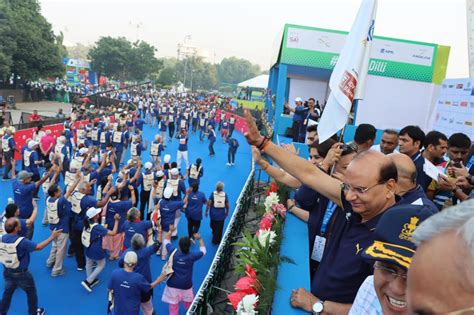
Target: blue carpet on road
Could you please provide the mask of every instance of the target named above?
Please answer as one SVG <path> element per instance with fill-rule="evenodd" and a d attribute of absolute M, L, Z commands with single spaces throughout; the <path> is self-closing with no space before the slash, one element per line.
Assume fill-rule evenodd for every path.
<path fill-rule="evenodd" d="M 100 282 L 90 294 L 81 286 L 80 282 L 85 279 L 85 271 L 81 272 L 77 271 L 74 257 L 66 257 L 64 265 L 66 272 L 65 276 L 54 278 L 50 277 L 50 270 L 45 265 L 51 246 L 50 245 L 41 251 L 32 253 L 29 270 L 33 273 L 38 293 L 39 307 L 45 307 L 47 315 L 73 315 L 106 314 L 107 302 L 107 283 L 112 271 L 118 267 L 117 262 L 107 261 L 106 267 L 100 276 Z M 240 133 L 234 132 L 234 137 L 239 141 L 240 145 L 236 155 L 236 165 L 232 167 L 226 166 L 228 145 L 223 143 L 219 135 L 214 146 L 216 156 L 208 156 L 208 140 L 200 141 L 198 135 L 190 134 L 188 155 L 191 164 L 198 158 L 203 158 L 204 175 L 201 181 L 200 189 L 208 197 L 213 190 L 217 181 L 223 181 L 230 200 L 231 211 L 226 221 L 226 227 L 235 206 L 236 201 L 248 176 L 251 166 L 251 151 L 244 138 Z M 200 231 L 207 248 L 207 255 L 195 264 L 193 278 L 194 290 L 195 294 L 200 286 L 216 253 L 217 246 L 212 245 L 211 238 L 210 222 L 208 218 L 204 218 L 201 225 Z M 41 225 L 45 204 L 44 196 L 40 192 L 39 211 L 35 225 L 34 242 L 40 242 L 49 236 L 49 228 Z M 9 314 L 16 315 L 27 314 L 27 305 L 26 296 L 22 290 L 17 289 L 13 298 Z M 161 301 L 161 295 L 166 284 L 162 283 L 155 288 L 153 302 L 157 314 L 168 314 L 168 305 Z M 0 212 L 4 209 L 8 198 L 13 196 L 11 182 L 0 182 Z M 153 256 L 151 261 L 153 278 L 158 277 L 164 263 L 158 256 Z M 172 143 L 167 142 L 168 148 L 163 152 L 162 157 L 167 153 L 172 156 L 172 161 L 176 161 L 177 140 L 173 139 Z M 144 138 L 151 143 L 157 130 L 145 125 L 144 130 Z M 187 222 L 185 217 L 183 216 L 178 228 L 179 236 L 187 236 Z M 147 153 L 143 152 L 142 157 L 143 162 L 149 161 L 149 147 Z M 3 275 L 0 282 L 0 290 L 3 296 L 4 284 Z M 186 313 L 181 305 L 180 314 Z M 184 173 L 184 163 L 182 163 L 182 173 Z M 193 249 L 198 250 L 197 242 Z"/>

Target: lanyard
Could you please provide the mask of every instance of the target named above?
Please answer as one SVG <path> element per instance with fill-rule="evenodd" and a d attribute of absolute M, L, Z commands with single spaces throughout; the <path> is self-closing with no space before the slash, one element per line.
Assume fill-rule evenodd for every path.
<path fill-rule="evenodd" d="M 335 211 L 337 206 L 334 202 L 330 201 L 329 202 L 326 209 L 320 231 L 323 236 L 326 232 L 327 226 L 331 218 Z"/>
<path fill-rule="evenodd" d="M 413 162 L 417 161 L 422 155 L 420 154 L 422 153 L 418 153 L 418 154 L 414 159 L 413 157 Z"/>

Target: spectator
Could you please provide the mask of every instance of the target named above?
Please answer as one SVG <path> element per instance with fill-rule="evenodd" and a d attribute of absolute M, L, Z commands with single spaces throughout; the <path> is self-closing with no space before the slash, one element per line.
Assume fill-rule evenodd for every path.
<path fill-rule="evenodd" d="M 61 108 L 59 108 L 57 113 L 55 117 L 58 118 L 64 118 L 66 117 L 64 113 L 63 114 L 63 109 Z"/>
<path fill-rule="evenodd" d="M 420 314 L 471 314 L 474 310 L 474 279 L 473 275 L 474 265 L 474 215 L 473 211 L 474 201 L 467 201 L 440 212 L 424 221 L 413 233 L 414 242 L 418 246 L 408 272 L 407 292 L 408 308 L 410 312 Z"/>
<path fill-rule="evenodd" d="M 37 122 L 42 121 L 42 119 L 40 115 L 39 115 L 37 110 L 33 110 L 33 113 L 29 115 L 28 120 L 28 122 Z"/>
<path fill-rule="evenodd" d="M 373 125 L 369 124 L 361 124 L 357 126 L 354 137 L 354 142 L 358 147 L 358 153 L 368 150 L 373 146 L 376 136 L 376 129 Z"/>
<path fill-rule="evenodd" d="M 380 144 L 375 145 L 370 149 L 381 152 L 384 154 L 390 154 L 394 152 L 398 153 L 397 147 L 399 142 L 398 137 L 398 131 L 397 131 L 393 129 L 385 129 L 382 135 L 382 137 L 380 141 Z"/>

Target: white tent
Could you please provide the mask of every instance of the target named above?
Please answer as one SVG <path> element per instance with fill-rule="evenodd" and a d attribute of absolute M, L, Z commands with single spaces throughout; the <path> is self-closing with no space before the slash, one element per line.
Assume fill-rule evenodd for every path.
<path fill-rule="evenodd" d="M 258 76 L 242 82 L 238 84 L 238 87 L 247 87 L 259 89 L 266 89 L 268 85 L 269 75 L 264 74 Z"/>

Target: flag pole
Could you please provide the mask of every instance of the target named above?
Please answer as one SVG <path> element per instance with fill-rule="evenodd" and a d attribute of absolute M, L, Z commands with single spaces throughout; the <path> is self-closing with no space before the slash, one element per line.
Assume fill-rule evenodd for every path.
<path fill-rule="evenodd" d="M 342 127 L 341 133 L 338 140 L 339 143 L 342 143 L 346 127 L 349 123 L 350 119 L 350 114 L 352 111 L 353 108 L 354 110 L 354 119 L 356 114 L 355 112 L 356 108 L 357 110 L 358 100 L 354 100 L 351 107 L 347 121 L 343 128 Z M 330 175 L 332 176 L 335 171 L 336 163 L 334 163 L 331 168 L 331 170 Z M 354 121 L 355 123 L 355 118 Z"/>

